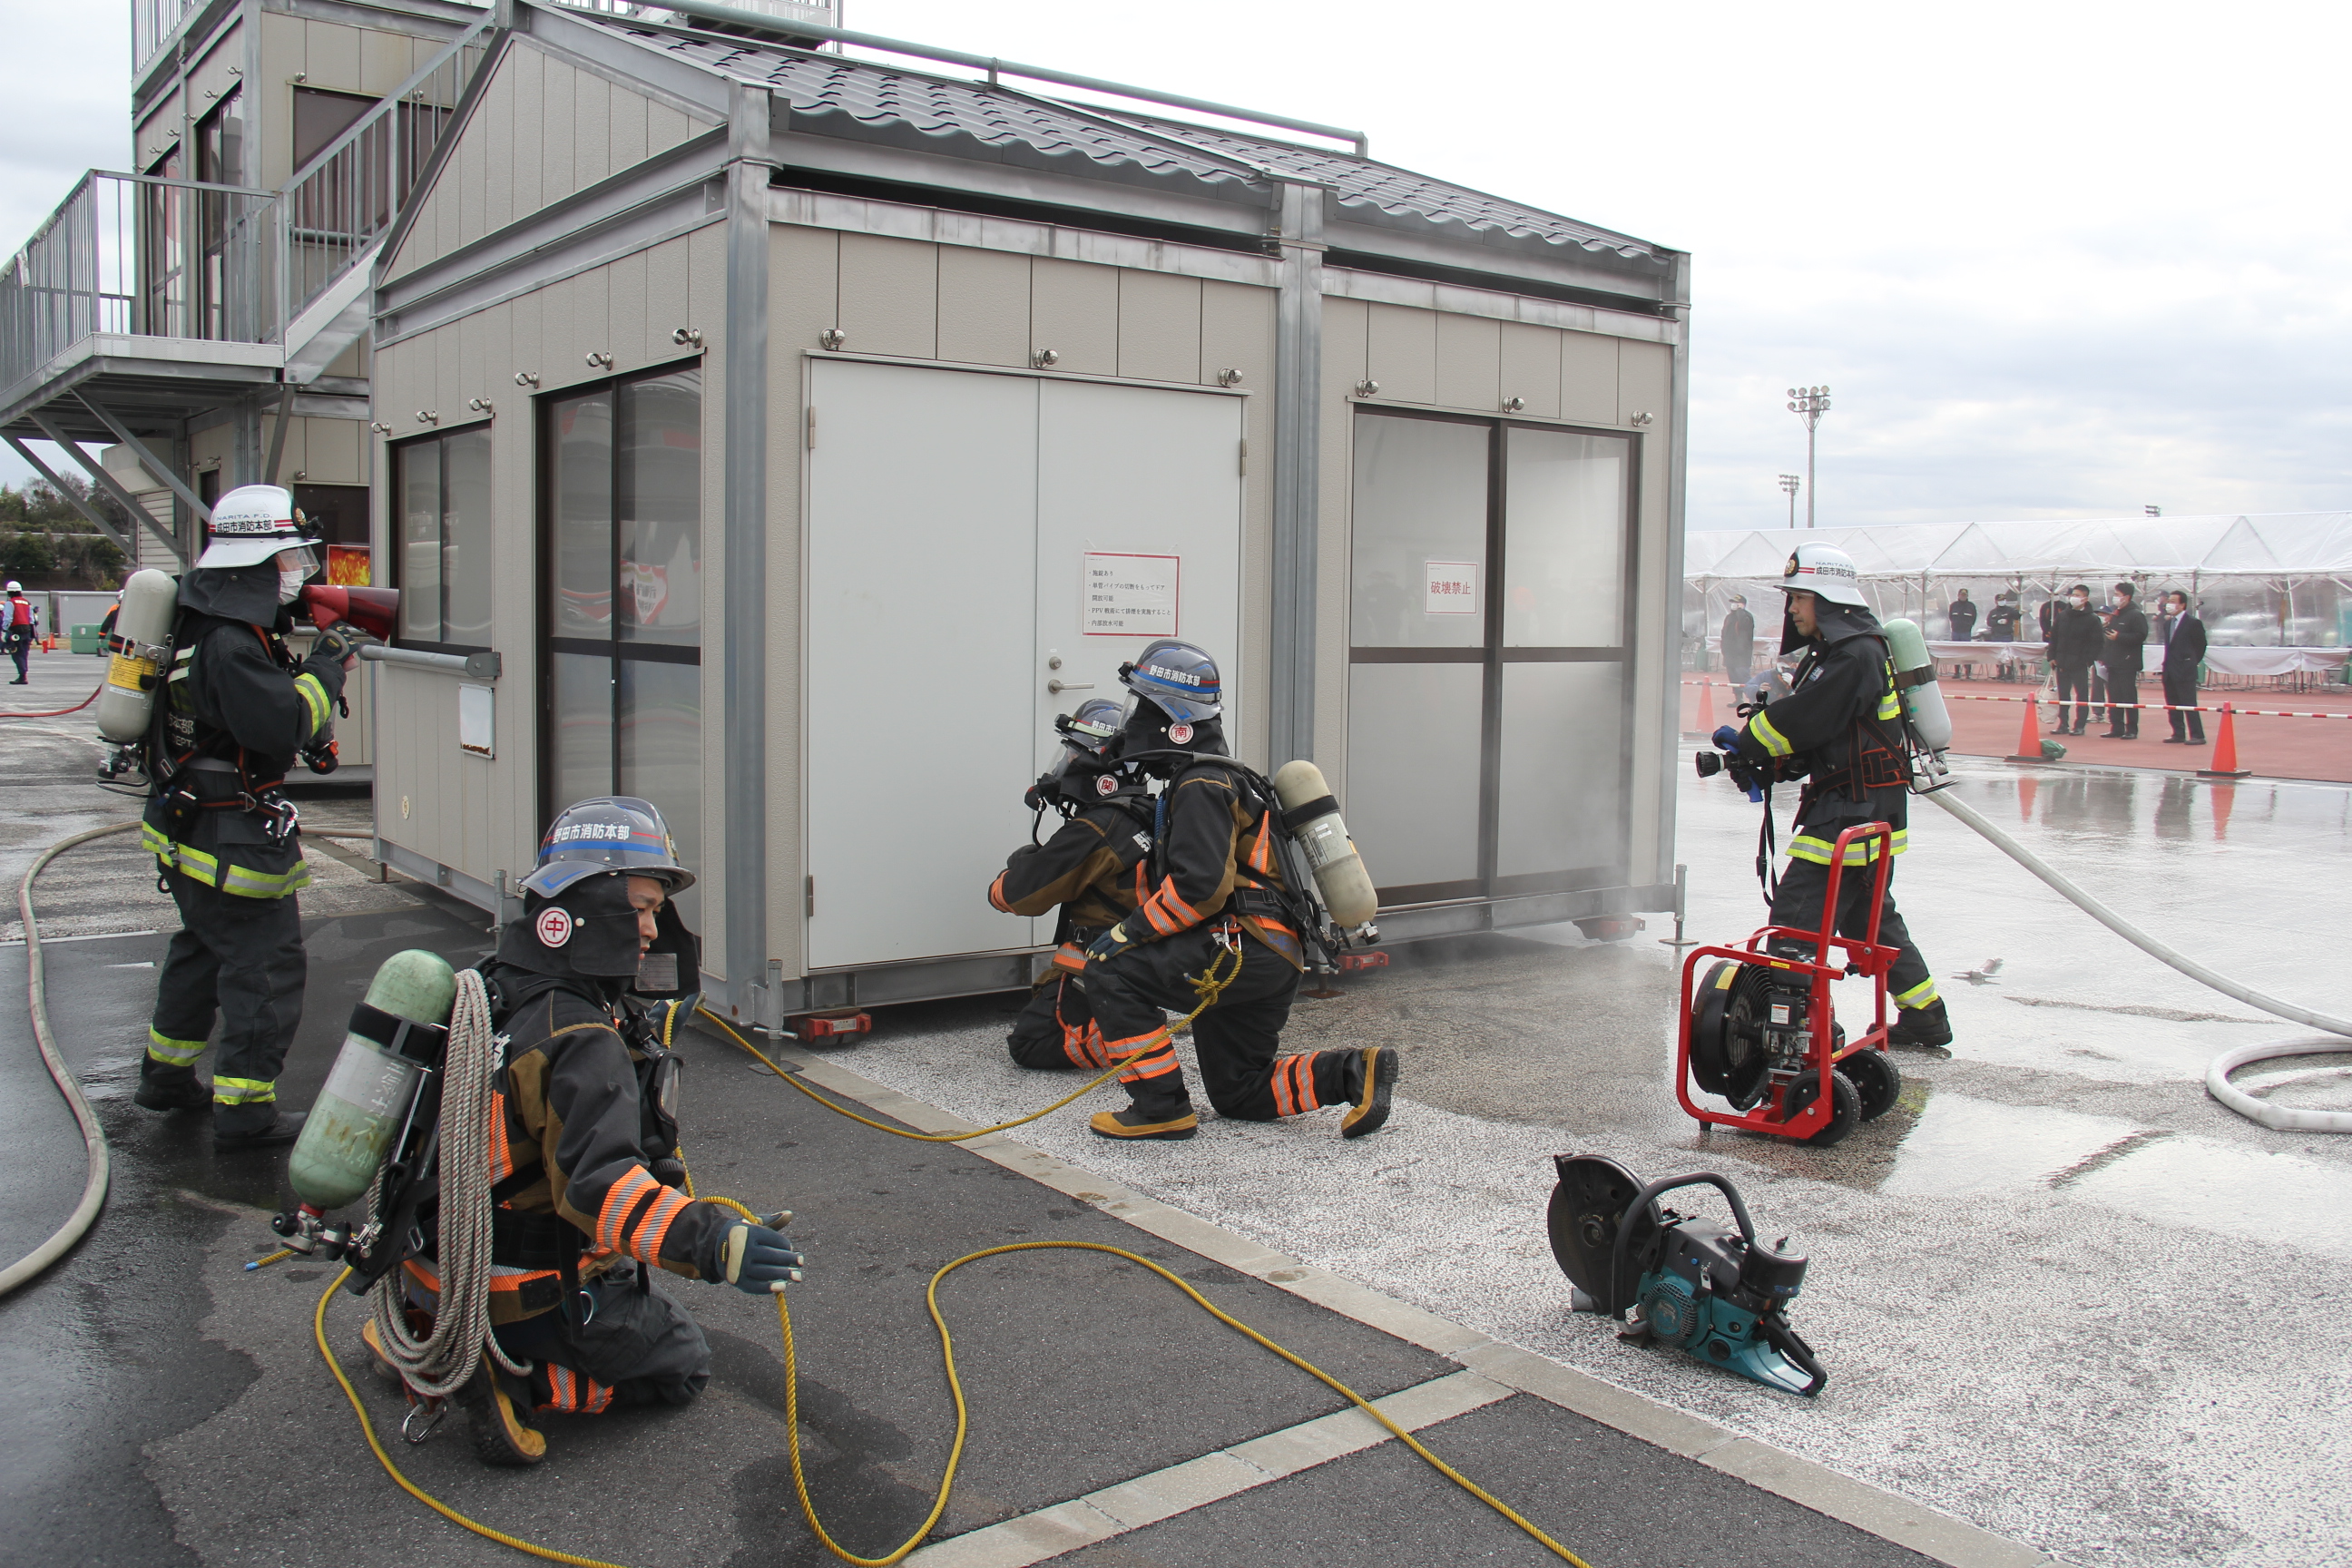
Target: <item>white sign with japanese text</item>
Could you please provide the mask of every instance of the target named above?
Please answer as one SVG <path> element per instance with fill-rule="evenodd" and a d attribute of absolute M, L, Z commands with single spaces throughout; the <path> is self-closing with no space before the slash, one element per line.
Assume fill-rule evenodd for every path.
<path fill-rule="evenodd" d="M 1429 614 L 1475 615 L 1479 613 L 1478 563 L 1431 561 L 1425 563 L 1424 611 Z"/>
<path fill-rule="evenodd" d="M 1084 636 L 1171 637 L 1178 636 L 1181 560 L 1179 556 L 1088 552 L 1082 553 L 1081 626 Z"/>

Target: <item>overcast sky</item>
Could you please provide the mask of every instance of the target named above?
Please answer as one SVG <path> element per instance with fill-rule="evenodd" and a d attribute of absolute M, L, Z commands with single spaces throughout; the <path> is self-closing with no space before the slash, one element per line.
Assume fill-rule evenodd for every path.
<path fill-rule="evenodd" d="M 849 26 L 1367 129 L 1375 156 L 1695 253 L 1690 526 L 1775 526 L 1787 519 L 1776 475 L 1803 469 L 1803 430 L 1783 405 L 1790 384 L 1828 383 L 1835 405 L 1821 425 L 1819 521 L 1828 524 L 2127 514 L 2352 508 L 2352 221 L 2342 160 L 2347 8 L 2283 2 L 2252 13 L 2166 4 L 1565 6 L 1554 4 L 1144 5 L 1069 0 L 974 7 L 968 0 L 847 0 Z M 115 0 L 0 0 L 0 30 L 19 63 L 0 116 L 0 247 L 14 248 L 88 167 L 127 164 L 127 5 Z"/>

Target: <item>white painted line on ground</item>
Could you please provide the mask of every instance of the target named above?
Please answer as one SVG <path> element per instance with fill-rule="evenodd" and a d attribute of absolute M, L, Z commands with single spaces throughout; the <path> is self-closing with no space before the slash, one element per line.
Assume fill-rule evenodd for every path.
<path fill-rule="evenodd" d="M 1498 1341 L 1333 1273 L 1306 1264 L 998 1132 L 959 1145 L 1172 1244 L 1276 1286 L 1344 1316 L 1454 1360 L 1489 1381 L 1538 1398 L 1955 1568 L 2038 1568 L 2062 1560 L 1584 1373 Z M 935 1545 L 909 1559 L 946 1568 L 974 1568 L 1030 1563 L 1089 1544 L 1111 1515 L 1086 1498 Z M 814 1088 L 865 1106 L 921 1131 L 956 1131 L 973 1125 L 856 1073 L 829 1058 L 779 1040 L 766 1049 Z M 963 1558 L 933 1555 L 992 1531 L 1006 1531 L 1004 1551 L 1014 1551 L 1015 1535 L 1031 1555 Z M 1358 1412 L 1346 1416 L 1380 1430 Z"/>
<path fill-rule="evenodd" d="M 1173 1517 L 1393 1439 L 1390 1432 L 1353 1407 L 1090 1493 L 1081 1498 L 950 1539 L 918 1552 L 908 1560 L 932 1568 L 1020 1568 Z M 1372 1401 L 1375 1407 L 1404 1429 L 1418 1431 L 1509 1397 L 1515 1390 L 1466 1371 L 1433 1380 Z"/>
<path fill-rule="evenodd" d="M 154 928 L 139 930 L 58 936 L 44 936 L 42 940 L 44 947 L 61 943 L 143 936 L 159 934 Z M 0 942 L 0 946 L 26 946 L 26 940 L 22 937 Z"/>

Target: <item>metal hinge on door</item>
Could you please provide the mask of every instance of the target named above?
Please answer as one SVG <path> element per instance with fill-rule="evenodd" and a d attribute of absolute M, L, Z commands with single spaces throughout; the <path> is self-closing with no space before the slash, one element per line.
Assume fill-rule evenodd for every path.
<path fill-rule="evenodd" d="M 1240 475 L 1245 477 L 1247 470 L 1247 447 L 1246 438 L 1243 437 L 1239 442 L 1238 470 Z"/>
<path fill-rule="evenodd" d="M 816 448 L 817 416 L 815 408 L 812 405 L 806 410 L 806 446 L 808 450 L 813 451 Z"/>
<path fill-rule="evenodd" d="M 804 918 L 814 918 L 815 905 L 814 879 L 812 873 L 805 878 L 804 889 Z"/>

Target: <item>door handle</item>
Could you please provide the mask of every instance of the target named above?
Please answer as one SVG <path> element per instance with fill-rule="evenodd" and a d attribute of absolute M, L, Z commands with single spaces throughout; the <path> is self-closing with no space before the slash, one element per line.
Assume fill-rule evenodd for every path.
<path fill-rule="evenodd" d="M 1046 688 L 1049 693 L 1057 695 L 1065 690 L 1075 689 L 1094 689 L 1094 683 L 1066 683 L 1055 678 L 1046 682 Z"/>

